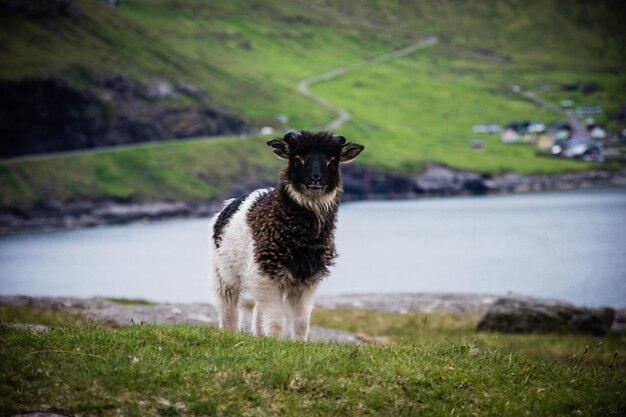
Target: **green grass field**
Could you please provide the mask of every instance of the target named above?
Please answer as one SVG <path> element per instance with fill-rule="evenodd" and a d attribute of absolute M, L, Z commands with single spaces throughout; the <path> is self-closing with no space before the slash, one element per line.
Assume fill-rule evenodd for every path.
<path fill-rule="evenodd" d="M 54 312 L 57 330 L 37 333 L 0 326 L 0 413 L 11 414 L 36 410 L 79 415 L 301 415 L 544 415 L 548 416 L 567 415 L 620 416 L 626 409 L 623 392 L 626 376 L 615 361 L 608 365 L 603 361 L 577 357 L 567 360 L 558 355 L 540 353 L 547 347 L 564 355 L 576 344 L 580 349 L 591 340 L 587 337 L 570 335 L 566 342 L 558 335 L 517 336 L 520 343 L 500 343 L 503 337 L 494 335 L 477 338 L 467 327 L 468 317 L 436 313 L 425 323 L 422 317 L 410 315 L 404 319 L 388 314 L 351 310 L 342 312 L 316 311 L 316 322 L 386 332 L 394 338 L 391 344 L 355 346 L 337 343 L 306 343 L 254 337 L 201 326 L 175 325 L 140 325 L 112 328 L 88 321 L 75 323 L 71 313 Z M 51 321 L 47 313 L 26 308 L 2 308 L 0 312 L 3 321 Z M 624 351 L 624 337 L 605 342 Z M 593 340 L 592 351 L 608 347 Z"/>
<path fill-rule="evenodd" d="M 200 200 L 219 197 L 227 193 L 234 181 L 261 178 L 269 179 L 274 177 L 280 165 L 263 140 L 230 138 L 217 140 L 212 139 L 144 145 L 129 149 L 97 151 L 62 157 L 49 157 L 0 163 L 1 204 L 10 205 L 49 199 L 66 199 L 86 197 L 114 197 L 144 201 L 167 200 Z"/>
<path fill-rule="evenodd" d="M 312 320 L 317 325 L 343 330 L 362 335 L 367 339 L 377 335 L 385 335 L 394 343 L 413 343 L 419 345 L 464 341 L 478 346 L 513 352 L 534 360 L 551 359 L 561 363 L 585 363 L 605 367 L 616 367 L 626 372 L 626 364 L 623 360 L 626 350 L 626 334 L 610 334 L 603 338 L 577 334 L 557 333 L 523 335 L 476 332 L 476 326 L 482 314 L 476 313 L 466 313 L 460 314 L 441 312 L 428 313 L 414 312 L 401 314 L 371 310 L 331 310 L 315 309 Z"/>
<path fill-rule="evenodd" d="M 482 137 L 471 133 L 472 124 L 487 122 L 505 123 L 513 119 L 539 119 L 548 122 L 560 118 L 508 92 L 515 83 L 533 91 L 548 83 L 554 87 L 574 81 L 596 81 L 601 90 L 588 98 L 607 108 L 607 117 L 626 100 L 625 51 L 626 36 L 617 17 L 624 6 L 617 1 L 563 6 L 560 2 L 533 1 L 524 3 L 485 0 L 471 5 L 456 1 L 410 4 L 398 1 L 308 1 L 266 0 L 249 4 L 243 1 L 205 1 L 127 0 L 114 9 L 94 0 L 77 0 L 80 16 L 74 19 L 57 19 L 46 25 L 8 16 L 0 16 L 0 78 L 40 75 L 68 76 L 78 83 L 87 83 L 89 74 L 100 71 L 123 71 L 142 81 L 157 76 L 201 86 L 211 102 L 245 116 L 254 126 L 273 125 L 282 129 L 274 119 L 279 112 L 289 116 L 289 128 L 319 128 L 335 116 L 332 112 L 299 94 L 295 84 L 307 77 L 397 49 L 419 41 L 426 34 L 438 34 L 442 43 L 400 59 L 366 68 L 311 87 L 314 92 L 349 110 L 354 118 L 339 132 L 368 146 L 359 163 L 393 171 L 416 172 L 428 161 L 440 161 L 454 167 L 488 172 L 555 173 L 582 170 L 597 166 L 578 162 L 538 157 L 529 145 L 503 145 L 497 136 Z M 111 197 L 148 201 L 168 199 L 197 200 L 225 196 L 234 180 L 273 179 L 278 166 L 259 137 L 138 146 L 130 149 L 0 162 L 0 204 L 13 205 L 48 200 Z M 475 138 L 485 139 L 486 149 L 480 152 L 470 149 L 469 142 Z M 493 51 L 509 58 L 509 62 L 494 59 Z M 538 92 L 555 101 L 556 93 Z"/>

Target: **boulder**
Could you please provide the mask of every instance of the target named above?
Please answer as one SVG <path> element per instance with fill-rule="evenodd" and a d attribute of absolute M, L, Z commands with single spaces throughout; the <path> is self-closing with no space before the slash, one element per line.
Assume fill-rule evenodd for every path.
<path fill-rule="evenodd" d="M 122 72 L 90 74 L 90 80 L 83 84 L 75 82 L 70 79 L 51 77 L 30 77 L 14 80 L 0 80 L 0 142 L 0 157 L 13 157 L 22 155 L 175 139 L 214 135 L 235 134 L 244 132 L 245 120 L 239 116 L 208 102 L 204 97 L 200 88 L 187 84 L 179 89 L 173 82 L 157 78 L 146 83 L 135 80 Z M 185 102 L 179 100 L 181 93 L 187 96 Z"/>
<path fill-rule="evenodd" d="M 479 172 L 469 171 L 454 169 L 442 164 L 432 163 L 428 163 L 423 171 L 414 177 L 414 191 L 420 194 L 439 195 L 468 194 L 484 194 L 489 191 L 487 180 L 489 176 Z"/>
<path fill-rule="evenodd" d="M 569 332 L 588 333 L 598 336 L 604 336 L 611 328 L 615 315 L 615 310 L 611 308 L 590 308 L 578 307 L 561 301 L 519 297 L 504 297 L 499 299 L 491 306 L 480 320 L 477 326 L 477 331 L 495 331 L 509 333 L 554 332 Z"/>
<path fill-rule="evenodd" d="M 78 16 L 78 8 L 73 0 L 48 0 L 44 1 L 38 0 L 0 0 L 0 11 L 9 15 L 20 16 L 32 20 L 42 20 L 60 17 L 71 18 Z"/>

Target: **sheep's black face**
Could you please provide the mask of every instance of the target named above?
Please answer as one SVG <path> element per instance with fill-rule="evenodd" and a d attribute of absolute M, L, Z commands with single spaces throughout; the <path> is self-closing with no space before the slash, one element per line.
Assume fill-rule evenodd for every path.
<path fill-rule="evenodd" d="M 299 192 L 313 194 L 328 192 L 335 190 L 339 183 L 338 160 L 339 156 L 337 152 L 330 154 L 319 151 L 313 151 L 305 153 L 299 153 L 290 157 L 288 169 L 288 177 L 291 183 L 295 186 Z"/>
<path fill-rule="evenodd" d="M 288 133 L 283 138 L 271 140 L 267 143 L 273 147 L 275 154 L 282 159 L 288 160 L 287 177 L 291 187 L 300 194 L 312 196 L 334 193 L 337 189 L 340 183 L 339 164 L 350 162 L 365 148 L 361 145 L 354 143 L 346 143 L 345 137 L 324 132 L 313 133 L 305 131 Z"/>

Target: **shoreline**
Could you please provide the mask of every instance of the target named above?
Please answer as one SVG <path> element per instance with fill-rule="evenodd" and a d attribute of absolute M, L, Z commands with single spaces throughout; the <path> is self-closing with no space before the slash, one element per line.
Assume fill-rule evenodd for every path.
<path fill-rule="evenodd" d="M 495 176 L 475 171 L 459 170 L 441 164 L 429 163 L 422 172 L 415 174 L 397 174 L 359 165 L 347 166 L 342 170 L 344 185 L 343 202 L 378 200 L 399 200 L 461 196 L 520 194 L 531 192 L 582 189 L 601 186 L 626 185 L 626 168 L 617 171 L 595 170 L 553 175 L 526 175 L 514 173 L 506 173 Z M 223 200 L 234 195 L 226 195 L 220 198 L 194 202 L 174 201 L 140 202 L 130 199 L 108 198 L 87 198 L 64 201 L 49 200 L 25 205 L 0 207 L 0 236 L 5 235 L 54 231 L 106 225 L 159 221 L 172 219 L 209 217 L 220 209 Z M 248 191 L 244 184 L 235 184 L 233 189 Z M 272 186 L 270 182 L 260 183 L 255 186 Z"/>
<path fill-rule="evenodd" d="M 0 305 L 28 307 L 58 310 L 63 309 L 79 313 L 98 321 L 113 325 L 127 325 L 144 323 L 161 324 L 183 323 L 216 326 L 218 322 L 217 310 L 212 303 L 155 303 L 148 301 L 133 304 L 132 300 L 122 303 L 107 298 L 97 297 L 30 296 L 20 295 L 0 295 Z M 320 295 L 316 297 L 314 307 L 329 310 L 353 309 L 381 311 L 404 314 L 414 312 L 427 313 L 446 312 L 455 314 L 476 313 L 484 314 L 498 299 L 510 297 L 523 300 L 534 300 L 547 305 L 556 304 L 575 307 L 583 307 L 556 299 L 528 296 L 510 293 L 506 295 L 449 292 L 451 293 L 407 293 Z M 348 333 L 317 327 L 314 332 L 321 339 L 346 340 L 354 336 Z M 616 332 L 626 331 L 626 304 L 622 307 L 614 309 L 616 314 L 611 331 Z M 250 327 L 251 314 L 244 299 L 242 306 L 245 326 Z"/>

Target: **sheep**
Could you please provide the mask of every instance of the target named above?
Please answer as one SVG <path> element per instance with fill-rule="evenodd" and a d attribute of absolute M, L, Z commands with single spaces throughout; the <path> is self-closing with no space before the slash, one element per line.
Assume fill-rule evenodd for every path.
<path fill-rule="evenodd" d="M 350 162 L 362 152 L 364 146 L 357 143 L 347 143 L 343 136 L 322 132 L 299 131 L 290 133 L 267 142 L 277 157 L 288 162 L 279 173 L 275 188 L 259 189 L 239 198 L 226 201 L 222 210 L 213 217 L 210 223 L 210 254 L 212 258 L 211 285 L 219 316 L 220 328 L 236 330 L 240 327 L 239 305 L 242 292 L 248 292 L 255 302 L 252 321 L 252 332 L 257 335 L 278 337 L 285 336 L 300 340 L 307 340 L 314 293 L 320 282 L 327 277 L 336 257 L 334 235 L 337 212 L 342 190 L 342 183 L 339 165 Z"/>

